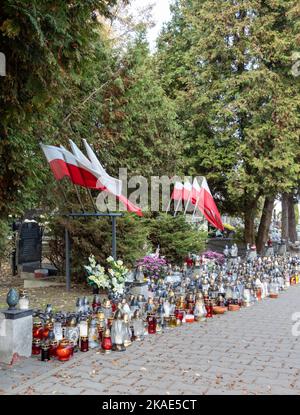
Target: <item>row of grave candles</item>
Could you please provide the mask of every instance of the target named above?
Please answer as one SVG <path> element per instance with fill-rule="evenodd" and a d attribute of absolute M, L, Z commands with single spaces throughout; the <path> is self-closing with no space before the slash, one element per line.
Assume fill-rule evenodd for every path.
<path fill-rule="evenodd" d="M 62 361 L 69 360 L 76 351 L 86 352 L 90 349 L 100 348 L 103 353 L 108 353 L 112 351 L 125 351 L 133 342 L 142 340 L 146 335 L 160 333 L 164 330 L 173 328 L 185 323 L 190 323 L 210 319 L 216 314 L 224 314 L 227 310 L 236 311 L 242 306 L 249 306 L 266 297 L 277 298 L 280 291 L 284 290 L 290 285 L 299 282 L 298 277 L 295 273 L 295 267 L 288 267 L 283 261 L 274 271 L 274 267 L 268 265 L 269 261 L 259 262 L 249 265 L 253 268 L 260 267 L 265 271 L 269 268 L 269 273 L 259 279 L 252 275 L 248 264 L 244 265 L 233 264 L 230 272 L 226 274 L 226 278 L 222 274 L 221 267 L 216 265 L 210 272 L 210 280 L 207 276 L 206 271 L 201 275 L 188 276 L 186 273 L 179 284 L 167 284 L 162 281 L 157 282 L 156 287 L 152 287 L 152 295 L 146 302 L 143 296 L 131 296 L 128 301 L 124 298 L 120 301 L 105 300 L 100 303 L 100 296 L 95 295 L 90 308 L 87 298 L 77 300 L 77 313 L 52 313 L 51 306 L 48 306 L 44 315 L 44 324 L 39 320 L 34 320 L 32 354 L 41 356 L 42 361 L 46 361 L 52 358 L 57 358 Z M 240 271 L 248 268 L 247 277 L 242 280 L 234 277 L 235 272 Z"/>

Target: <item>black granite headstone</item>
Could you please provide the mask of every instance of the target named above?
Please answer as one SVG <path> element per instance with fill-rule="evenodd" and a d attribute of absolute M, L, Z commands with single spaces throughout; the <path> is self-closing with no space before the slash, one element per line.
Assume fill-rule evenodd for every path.
<path fill-rule="evenodd" d="M 41 262 L 42 250 L 42 232 L 40 227 L 37 222 L 23 222 L 19 229 L 18 241 L 17 254 L 17 262 L 19 265 L 28 263 L 37 262 Z"/>

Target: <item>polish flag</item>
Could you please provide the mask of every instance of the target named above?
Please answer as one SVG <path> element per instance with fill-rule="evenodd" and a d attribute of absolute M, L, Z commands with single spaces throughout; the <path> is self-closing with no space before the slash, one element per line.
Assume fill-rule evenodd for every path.
<path fill-rule="evenodd" d="M 100 175 L 100 179 L 110 192 L 116 196 L 120 196 L 122 193 L 122 181 L 118 179 L 111 177 L 106 171 L 101 164 L 94 152 L 85 139 L 83 139 L 83 140 L 87 154 L 88 155 L 91 166 L 94 170 L 98 171 Z"/>
<path fill-rule="evenodd" d="M 72 140 L 69 140 L 73 153 L 75 156 L 80 167 L 84 168 L 85 170 L 89 172 L 94 176 L 98 177 L 98 189 L 102 191 L 107 191 L 117 197 L 117 198 L 121 196 L 121 192 L 122 184 L 121 180 L 115 179 L 111 177 L 106 173 L 104 169 L 101 172 L 100 169 L 96 168 L 96 163 L 93 163 L 86 157 Z"/>
<path fill-rule="evenodd" d="M 195 178 L 193 182 L 192 191 L 191 200 L 192 204 L 197 205 L 199 200 L 200 200 L 201 194 L 201 188 L 196 178 Z"/>
<path fill-rule="evenodd" d="M 60 180 L 64 178 L 65 177 L 69 177 L 70 179 L 70 173 L 62 153 L 58 147 L 49 145 L 45 145 L 41 143 L 40 144 L 40 145 L 48 162 L 49 162 L 50 167 L 56 180 Z"/>
<path fill-rule="evenodd" d="M 98 171 L 101 175 L 101 180 L 106 186 L 108 191 L 116 196 L 119 201 L 125 206 L 127 211 L 134 213 L 141 217 L 143 216 L 142 210 L 131 202 L 121 193 L 122 185 L 122 181 L 118 179 L 111 177 L 106 171 L 100 162 L 92 149 L 85 139 L 83 139 L 84 145 L 91 164 L 94 169 Z"/>
<path fill-rule="evenodd" d="M 204 178 L 201 185 L 200 196 L 197 206 L 199 209 L 203 214 L 208 221 L 215 227 L 223 231 L 224 227 L 222 223 L 221 217 L 217 207 L 215 203 L 207 183 L 206 179 Z"/>
<path fill-rule="evenodd" d="M 124 196 L 122 194 L 118 196 L 117 195 L 117 199 L 126 207 L 126 210 L 132 213 L 134 213 L 141 217 L 143 217 L 143 214 L 141 208 L 138 207 L 131 202 Z"/>
<path fill-rule="evenodd" d="M 105 190 L 105 186 L 102 185 L 99 181 L 99 174 L 95 171 L 89 168 L 77 158 L 69 151 L 62 146 L 60 146 L 60 150 L 62 153 L 69 171 L 72 183 L 87 188 L 100 190 Z"/>
<path fill-rule="evenodd" d="M 183 200 L 187 201 L 191 201 L 192 193 L 192 188 L 193 190 L 192 184 L 188 181 L 187 181 L 184 183 L 182 196 Z"/>
<path fill-rule="evenodd" d="M 64 147 L 62 146 L 59 147 L 40 144 L 56 180 L 60 180 L 66 176 L 69 177 L 73 184 L 92 189 L 96 189 L 102 191 L 107 191 L 112 194 L 125 206 L 127 211 L 137 214 L 139 216 L 143 216 L 141 209 L 133 204 L 124 196 L 120 192 L 120 188 L 119 181 L 122 185 L 122 181 L 112 178 L 106 174 L 108 177 L 103 177 L 99 171 L 93 168 L 91 163 L 80 150 L 75 143 L 71 142 L 72 149 L 75 154 L 73 154 Z"/>
<path fill-rule="evenodd" d="M 176 201 L 182 200 L 183 196 L 183 189 L 184 187 L 182 183 L 180 182 L 176 182 L 174 186 L 173 193 L 172 191 L 171 198 L 173 200 L 178 200 Z"/>

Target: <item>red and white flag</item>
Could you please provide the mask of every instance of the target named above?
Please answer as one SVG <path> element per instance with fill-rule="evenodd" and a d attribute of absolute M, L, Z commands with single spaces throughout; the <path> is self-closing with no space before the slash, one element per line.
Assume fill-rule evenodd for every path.
<path fill-rule="evenodd" d="M 199 200 L 200 200 L 201 194 L 201 188 L 196 178 L 194 178 L 192 189 L 192 191 L 191 200 L 192 204 L 197 205 Z"/>
<path fill-rule="evenodd" d="M 91 161 L 85 157 L 85 156 L 72 140 L 70 140 L 71 146 L 74 154 L 69 151 L 63 146 L 58 147 L 40 144 L 56 180 L 60 180 L 67 177 L 76 185 L 91 189 L 96 189 L 102 191 L 106 191 L 112 194 L 125 206 L 127 211 L 137 214 L 139 216 L 143 216 L 141 209 L 128 200 L 126 197 L 121 194 L 121 190 L 122 182 L 109 176 L 104 170 L 105 174 L 101 174 L 99 170 L 94 168 L 95 164 L 92 165 Z"/>
<path fill-rule="evenodd" d="M 58 147 L 49 145 L 40 144 L 41 147 L 49 164 L 54 176 L 56 180 L 61 180 L 65 177 L 69 177 L 70 179 L 70 173 L 65 161 L 64 157 L 61 151 Z"/>
<path fill-rule="evenodd" d="M 220 214 L 213 198 L 207 182 L 205 177 L 202 182 L 201 187 L 199 199 L 197 205 L 199 209 L 203 214 L 208 221 L 215 227 L 223 231 L 224 229 Z"/>
<path fill-rule="evenodd" d="M 172 191 L 171 198 L 172 200 L 176 200 L 177 201 L 182 200 L 183 196 L 183 189 L 184 187 L 182 183 L 180 182 L 176 182 L 174 186 L 173 193 Z"/>
<path fill-rule="evenodd" d="M 124 196 L 122 195 L 118 195 L 117 198 L 126 208 L 126 210 L 132 213 L 134 213 L 141 217 L 143 216 L 142 210 L 131 202 Z"/>
<path fill-rule="evenodd" d="M 94 152 L 85 139 L 83 139 L 83 140 L 87 154 L 89 158 L 90 159 L 87 159 L 90 164 L 92 169 L 96 170 L 99 174 L 100 176 L 99 178 L 103 184 L 104 185 L 105 185 L 109 192 L 116 196 L 118 196 L 122 195 L 122 181 L 118 179 L 111 177 L 106 171 L 101 164 Z M 80 151 L 78 148 L 77 149 Z"/>
<path fill-rule="evenodd" d="M 74 155 L 63 147 L 52 146 L 41 144 L 42 149 L 53 173 L 55 178 L 58 180 L 64 179 L 62 178 L 67 177 L 75 184 L 84 187 L 95 189 L 99 189 L 99 186 L 97 184 L 98 176 L 87 170 L 81 167 L 78 162 Z"/>
<path fill-rule="evenodd" d="M 62 146 L 59 147 L 62 153 L 70 173 L 71 181 L 76 185 L 91 189 L 96 189 L 101 191 L 106 189 L 100 181 L 99 183 L 99 174 L 95 171 L 87 166 L 83 163 L 73 154 Z"/>
<path fill-rule="evenodd" d="M 188 201 L 188 202 L 191 201 L 192 193 L 192 189 L 193 189 L 192 185 L 189 181 L 185 181 L 183 188 L 183 194 L 182 196 L 183 200 Z"/>

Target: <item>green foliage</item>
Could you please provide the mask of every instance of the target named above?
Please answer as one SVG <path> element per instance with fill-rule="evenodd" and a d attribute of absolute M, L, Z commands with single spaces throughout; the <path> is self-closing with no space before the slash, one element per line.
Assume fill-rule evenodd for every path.
<path fill-rule="evenodd" d="M 299 6 L 296 0 L 264 2 L 253 0 L 242 1 L 220 0 L 178 0 L 173 9 L 173 18 L 164 30 L 158 43 L 157 64 L 167 92 L 176 101 L 179 118 L 184 128 L 185 169 L 189 174 L 206 175 L 214 193 L 219 199 L 221 211 L 245 217 L 256 214 L 260 196 L 273 196 L 296 185 L 299 175 L 299 142 L 298 133 L 300 124 L 299 109 L 299 78 L 293 77 L 291 72 L 293 52 L 299 48 Z"/>
<path fill-rule="evenodd" d="M 0 221 L 0 265 L 2 260 L 6 259 L 9 252 L 10 246 L 11 248 L 10 238 L 11 230 L 7 221 L 1 220 Z"/>
<path fill-rule="evenodd" d="M 105 217 L 97 219 L 96 218 L 82 219 L 71 219 L 67 220 L 60 217 L 53 217 L 49 225 L 51 238 L 50 245 L 50 259 L 60 270 L 63 274 L 65 265 L 64 230 L 64 226 L 69 230 L 72 242 L 72 278 L 78 278 L 83 281 L 86 278 L 83 267 L 90 255 L 93 254 L 98 262 L 102 265 L 106 264 L 106 260 L 111 254 L 111 249 L 112 243 L 111 236 L 112 228 L 110 219 Z M 117 254 L 118 258 L 122 259 L 126 265 L 134 265 L 135 261 L 146 253 L 147 245 L 147 236 L 148 232 L 143 220 L 126 213 L 123 217 L 117 219 Z"/>
<path fill-rule="evenodd" d="M 119 167 L 127 167 L 130 175 L 142 175 L 146 177 L 159 174 L 174 175 L 180 168 L 180 155 L 181 151 L 180 138 L 181 130 L 176 118 L 176 109 L 173 103 L 167 96 L 155 74 L 153 67 L 154 63 L 150 55 L 143 31 L 137 34 L 135 40 L 129 45 L 125 53 L 120 55 L 113 82 L 109 82 L 95 99 L 91 102 L 91 106 L 86 106 L 86 111 L 96 111 L 95 116 L 97 120 L 98 130 L 94 129 L 93 143 L 100 159 L 105 161 L 109 171 L 113 174 L 118 174 Z"/>
<path fill-rule="evenodd" d="M 29 1 L 3 0 L 0 6 L 0 50 L 6 55 L 6 76 L 1 78 L 0 89 L 0 214 L 3 218 L 8 213 L 19 213 L 26 207 L 30 207 L 40 199 L 36 189 L 40 183 L 39 164 L 41 158 L 35 156 L 40 153 L 37 143 L 47 134 L 53 135 L 53 119 L 61 118 L 64 114 L 61 104 L 74 88 L 95 59 L 95 46 L 99 40 L 101 25 L 97 19 L 92 18 L 92 13 L 97 9 L 102 16 L 109 16 L 109 8 L 116 0 L 99 0 L 79 2 L 62 1 L 58 2 L 49 2 L 38 0 Z M 47 131 L 45 124 L 49 126 Z"/>
<path fill-rule="evenodd" d="M 161 256 L 165 256 L 168 262 L 181 265 L 188 252 L 192 252 L 195 253 L 201 251 L 204 247 L 205 239 L 207 235 L 206 234 L 195 229 L 188 223 L 183 215 L 179 215 L 175 217 L 167 214 L 161 214 L 156 218 L 152 219 L 150 226 L 150 231 L 149 238 L 154 248 L 155 247 L 160 246 L 160 252 Z"/>
<path fill-rule="evenodd" d="M 156 217 L 139 218 L 130 214 L 126 214 L 122 217 L 117 219 L 117 257 L 123 260 L 125 265 L 130 267 L 135 266 L 137 260 L 150 253 L 155 251 L 159 244 L 160 252 L 169 262 L 181 264 L 188 252 L 200 252 L 204 247 L 206 234 L 195 229 L 188 223 L 182 215 L 174 217 L 167 214 L 161 214 Z M 85 279 L 83 264 L 87 263 L 87 259 L 92 253 L 100 265 L 105 266 L 107 257 L 111 256 L 111 222 L 109 218 L 72 219 L 68 220 L 58 217 L 53 217 L 50 221 L 50 260 L 64 273 L 64 226 L 69 230 L 72 242 L 72 278 Z"/>
<path fill-rule="evenodd" d="M 118 175 L 118 167 L 128 167 L 130 175 L 175 174 L 180 166 L 180 130 L 174 104 L 167 96 L 155 74 L 153 60 L 149 53 L 143 29 L 136 36 L 125 51 L 117 48 L 107 35 L 107 24 L 102 17 L 110 15 L 110 6 L 117 1 L 61 2 L 57 3 L 34 1 L 21 2 L 6 0 L 0 6 L 0 28 L 1 50 L 7 55 L 7 77 L 1 78 L 0 91 L 0 162 L 2 167 L 0 173 L 0 216 L 5 217 L 8 213 L 20 214 L 27 208 L 38 207 L 51 209 L 65 205 L 56 185 L 39 147 L 38 142 L 68 145 L 69 137 L 79 144 L 82 138 L 88 138 L 110 174 Z M 95 9 L 100 13 L 99 20 L 91 17 Z M 68 194 L 69 199 L 74 199 L 73 195 Z"/>

